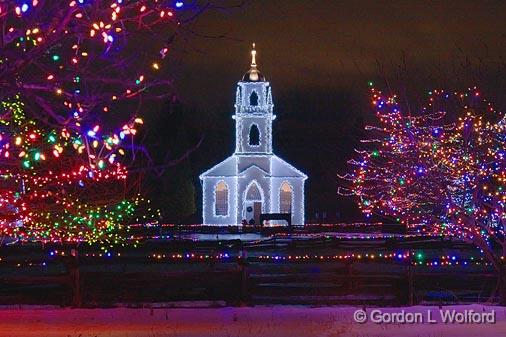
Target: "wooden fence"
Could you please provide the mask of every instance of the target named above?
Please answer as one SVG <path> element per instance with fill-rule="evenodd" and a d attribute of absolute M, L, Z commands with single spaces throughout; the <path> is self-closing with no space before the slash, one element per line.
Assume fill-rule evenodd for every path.
<path fill-rule="evenodd" d="M 173 303 L 181 301 L 204 301 L 224 305 L 285 304 L 334 305 L 340 304 L 389 306 L 434 303 L 438 304 L 453 303 L 483 302 L 488 300 L 496 285 L 496 276 L 490 271 L 468 267 L 444 267 L 432 268 L 390 263 L 345 262 L 246 262 L 242 261 L 205 263 L 201 262 L 159 262 L 141 263 L 130 261 L 116 261 L 102 264 L 86 263 L 76 267 L 55 266 L 41 277 L 41 272 L 17 272 L 15 268 L 0 275 L 0 304 L 50 304 L 66 306 L 83 306 L 87 307 L 121 305 L 142 305 L 152 303 Z"/>

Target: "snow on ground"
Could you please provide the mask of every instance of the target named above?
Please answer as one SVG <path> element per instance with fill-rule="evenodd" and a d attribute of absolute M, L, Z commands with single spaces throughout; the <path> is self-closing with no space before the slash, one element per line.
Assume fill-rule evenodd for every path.
<path fill-rule="evenodd" d="M 96 309 L 25 308 L 21 309 L 6 308 L 0 309 L 0 336 L 19 337 L 134 337 L 146 336 L 153 337 L 169 336 L 174 337 L 291 337 L 321 336 L 330 337 L 346 336 L 357 337 L 467 337 L 506 336 L 506 307 L 496 307 L 476 305 L 468 306 L 451 306 L 442 308 L 463 312 L 471 309 L 478 312 L 495 310 L 497 320 L 496 324 L 431 324 L 427 323 L 415 324 L 380 324 L 370 323 L 360 324 L 353 321 L 353 313 L 360 308 L 348 307 L 327 307 L 315 308 L 291 306 L 257 307 L 243 307 L 175 309 L 130 309 L 126 308 Z M 418 306 L 409 308 L 365 308 L 369 314 L 373 309 L 379 309 L 385 312 L 418 312 L 425 315 L 429 309 L 434 317 L 439 317 L 439 308 Z"/>

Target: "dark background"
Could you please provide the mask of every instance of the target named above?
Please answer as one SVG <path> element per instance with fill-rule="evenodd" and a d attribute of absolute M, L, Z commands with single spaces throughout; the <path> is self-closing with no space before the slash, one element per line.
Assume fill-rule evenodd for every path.
<path fill-rule="evenodd" d="M 201 189 L 198 175 L 230 155 L 234 149 L 234 126 L 232 118 L 236 83 L 249 68 L 251 42 L 256 42 L 258 67 L 272 84 L 275 112 L 278 117 L 274 123 L 274 152 L 310 176 L 306 186 L 306 218 L 310 221 L 322 221 L 322 210 L 327 212 L 326 222 L 363 220 L 352 201 L 337 195 L 338 180 L 336 173 L 346 171 L 346 164 L 363 133 L 364 124 L 374 120 L 374 111 L 370 110 L 368 81 L 384 91 L 393 90 L 408 100 L 414 111 L 423 102 L 427 91 L 437 88 L 460 90 L 476 85 L 494 102 L 499 111 L 504 111 L 506 32 L 506 3 L 501 1 L 339 1 L 256 0 L 243 3 L 235 1 L 219 1 L 223 8 L 207 11 L 175 41 L 166 75 L 173 78 L 178 97 L 162 106 L 153 107 L 147 117 L 145 142 L 162 167 L 169 160 L 179 158 L 203 139 L 199 147 L 176 166 L 147 174 L 145 186 L 156 205 L 162 209 L 165 222 L 201 222 Z M 319 212 L 320 219 L 315 219 L 315 212 Z"/>

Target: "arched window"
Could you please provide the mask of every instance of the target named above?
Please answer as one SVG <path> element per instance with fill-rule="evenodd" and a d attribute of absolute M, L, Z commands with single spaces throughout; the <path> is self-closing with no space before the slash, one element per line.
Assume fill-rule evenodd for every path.
<path fill-rule="evenodd" d="M 292 192 L 293 194 L 292 188 L 288 182 L 283 182 L 280 188 L 280 213 L 291 213 L 292 211 Z"/>
<path fill-rule="evenodd" d="M 246 194 L 246 200 L 253 201 L 261 201 L 262 199 L 261 193 L 259 188 L 255 181 L 249 187 Z"/>
<path fill-rule="evenodd" d="M 257 93 L 254 91 L 253 91 L 250 96 L 250 105 L 253 106 L 257 106 L 258 104 L 258 98 L 259 100 Z"/>
<path fill-rule="evenodd" d="M 259 146 L 260 144 L 260 132 L 257 125 L 256 124 L 252 124 L 249 131 L 249 145 L 252 146 Z"/>
<path fill-rule="evenodd" d="M 215 187 L 215 215 L 220 216 L 227 216 L 228 214 L 228 187 L 224 181 L 220 181 Z"/>

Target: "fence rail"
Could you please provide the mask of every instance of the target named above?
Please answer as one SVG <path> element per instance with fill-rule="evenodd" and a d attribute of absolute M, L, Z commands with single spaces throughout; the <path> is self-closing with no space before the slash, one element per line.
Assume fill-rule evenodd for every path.
<path fill-rule="evenodd" d="M 489 300 L 498 279 L 491 271 L 467 269 L 453 267 L 434 269 L 429 273 L 425 267 L 398 264 L 350 262 L 309 262 L 305 263 L 243 262 L 145 263 L 124 261 L 109 265 L 87 264 L 70 267 L 59 266 L 54 268 L 51 275 L 5 273 L 0 276 L 0 304 L 53 304 L 65 306 L 107 306 L 123 303 L 131 304 L 185 301 L 219 301 L 230 305 L 247 304 L 302 304 L 319 305 L 342 304 L 369 305 L 411 305 L 421 303 L 454 303 L 483 302 Z"/>

